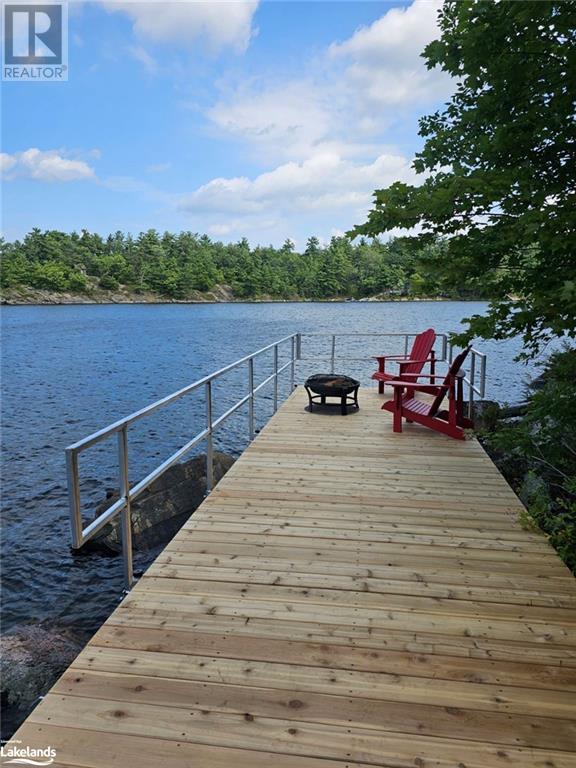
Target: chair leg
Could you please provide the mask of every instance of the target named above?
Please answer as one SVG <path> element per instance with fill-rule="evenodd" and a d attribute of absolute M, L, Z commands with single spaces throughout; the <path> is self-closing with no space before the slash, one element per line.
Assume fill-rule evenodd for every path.
<path fill-rule="evenodd" d="M 384 382 L 380 381 L 378 383 L 378 392 L 379 394 L 383 394 L 384 392 Z"/>

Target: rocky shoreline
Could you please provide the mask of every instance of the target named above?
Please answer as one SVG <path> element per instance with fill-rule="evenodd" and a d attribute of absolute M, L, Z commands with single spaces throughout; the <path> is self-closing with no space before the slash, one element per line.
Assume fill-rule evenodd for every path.
<path fill-rule="evenodd" d="M 106 290 L 97 287 L 86 293 L 59 292 L 28 287 L 15 287 L 3 290 L 0 299 L 0 304 L 13 306 L 20 305 L 84 305 L 107 304 L 197 304 L 220 303 L 276 303 L 299 302 L 307 303 L 324 302 L 393 302 L 426 301 L 444 302 L 454 300 L 444 296 L 419 297 L 381 294 L 358 299 L 342 296 L 325 299 L 304 299 L 298 296 L 282 299 L 266 295 L 250 298 L 240 298 L 235 296 L 230 286 L 217 284 L 213 290 L 205 292 L 193 291 L 184 299 L 169 298 L 155 292 L 136 292 L 121 288 L 117 290 Z"/>
<path fill-rule="evenodd" d="M 83 632 L 76 632 L 70 628 L 44 622 L 16 625 L 0 637 L 2 725 L 2 738 L 8 738 L 72 662 L 88 641 L 90 636 Z M 185 462 L 171 467 L 145 490 L 132 507 L 133 548 L 136 552 L 154 550 L 167 544 L 206 497 L 206 454 L 200 454 Z M 83 551 L 102 553 L 113 556 L 121 554 L 121 542 L 118 517 L 102 529 L 98 537 L 84 547 Z M 236 461 L 231 455 L 215 451 L 213 464 L 214 482 L 218 482 Z M 116 492 L 108 492 L 94 512 L 94 517 L 100 516 L 118 497 Z"/>

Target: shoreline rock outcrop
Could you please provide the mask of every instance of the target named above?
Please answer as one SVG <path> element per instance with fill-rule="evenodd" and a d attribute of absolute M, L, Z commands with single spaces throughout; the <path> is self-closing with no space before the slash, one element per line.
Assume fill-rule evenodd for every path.
<path fill-rule="evenodd" d="M 41 624 L 16 625 L 0 637 L 1 679 L 2 719 L 2 738 L 8 738 L 30 712 L 40 697 L 46 693 L 60 676 L 70 665 L 84 646 L 86 638 L 75 637 L 68 629 L 56 627 L 48 627 Z"/>
<path fill-rule="evenodd" d="M 183 463 L 172 466 L 133 502 L 131 510 L 133 537 L 133 548 L 138 551 L 146 551 L 168 542 L 172 538 L 205 498 L 207 488 L 206 481 L 206 455 L 201 454 Z M 85 545 L 84 549 L 114 554 L 121 553 L 120 520 L 118 515 L 114 521 L 106 525 L 92 541 Z M 235 460 L 231 455 L 215 451 L 214 456 L 214 482 L 217 483 L 231 467 Z M 96 508 L 94 518 L 98 517 L 119 498 L 118 491 L 108 491 L 107 496 Z"/>

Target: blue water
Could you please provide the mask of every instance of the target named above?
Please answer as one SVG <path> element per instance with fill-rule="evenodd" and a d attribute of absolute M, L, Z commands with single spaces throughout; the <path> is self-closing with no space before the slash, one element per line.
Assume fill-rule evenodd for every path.
<path fill-rule="evenodd" d="M 17 623 L 42 620 L 92 632 L 115 605 L 123 585 L 120 560 L 95 554 L 72 556 L 69 547 L 69 530 L 65 483 L 64 447 L 113 421 L 281 337 L 297 332 L 400 332 L 434 326 L 438 332 L 457 330 L 463 316 L 484 311 L 484 303 L 459 302 L 349 303 L 312 304 L 141 305 L 2 307 L 2 327 L 3 587 L 2 591 L 4 630 Z M 134 426 L 130 438 L 131 480 L 137 480 L 204 427 L 204 402 L 201 392 Z M 477 344 L 489 356 L 487 398 L 513 402 L 521 400 L 530 369 L 513 361 L 521 347 L 517 341 Z M 81 461 L 83 507 L 86 521 L 107 489 L 117 487 L 114 439 L 102 448 L 91 449 Z M 245 412 L 236 414 L 219 435 L 218 448 L 238 455 L 247 444 L 247 420 Z M 216 415 L 247 391 L 245 370 L 227 377 L 215 387 Z M 345 351 L 353 357 L 394 351 L 397 345 L 368 338 Z M 261 396 L 256 414 L 261 425 L 271 413 L 271 390 Z M 371 367 L 352 362 L 338 366 L 342 372 L 359 374 L 367 383 Z M 304 340 L 303 354 L 329 353 L 329 342 Z M 326 369 L 327 363 L 300 364 L 296 379 L 301 381 L 310 372 Z M 266 357 L 256 367 L 257 382 L 270 373 L 271 357 Z M 156 553 L 138 554 L 136 566 L 144 569 Z M 287 375 L 281 394 L 286 394 L 291 386 Z"/>

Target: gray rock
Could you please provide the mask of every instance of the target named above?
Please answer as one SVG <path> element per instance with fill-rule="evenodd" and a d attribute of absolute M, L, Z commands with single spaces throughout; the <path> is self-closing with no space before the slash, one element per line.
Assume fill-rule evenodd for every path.
<path fill-rule="evenodd" d="M 170 468 L 144 492 L 132 505 L 131 511 L 134 549 L 144 551 L 166 543 L 171 539 L 202 502 L 206 493 L 206 455 L 199 455 L 182 464 L 177 464 Z M 86 549 L 111 553 L 121 552 L 120 519 L 118 515 L 114 521 L 103 528 L 99 535 L 86 545 Z M 214 483 L 218 482 L 234 463 L 234 458 L 224 453 L 214 452 Z M 95 517 L 99 516 L 119 498 L 118 491 L 107 493 L 107 498 L 96 507 Z"/>
<path fill-rule="evenodd" d="M 497 402 L 488 400 L 474 401 L 472 407 L 472 419 L 475 430 L 492 431 L 495 427 L 501 415 L 501 407 Z"/>
<path fill-rule="evenodd" d="M 39 697 L 45 693 L 72 662 L 82 648 L 82 643 L 70 635 L 68 631 L 56 628 L 48 629 L 38 625 L 18 626 L 0 638 L 1 668 L 1 686 L 2 698 L 10 706 L 26 710 L 30 708 Z"/>
<path fill-rule="evenodd" d="M 549 509 L 552 507 L 552 501 L 550 497 L 548 486 L 543 478 L 539 477 L 535 472 L 530 471 L 525 474 L 518 492 L 518 495 L 523 504 L 528 508 L 536 504 L 540 506 L 544 506 Z"/>

